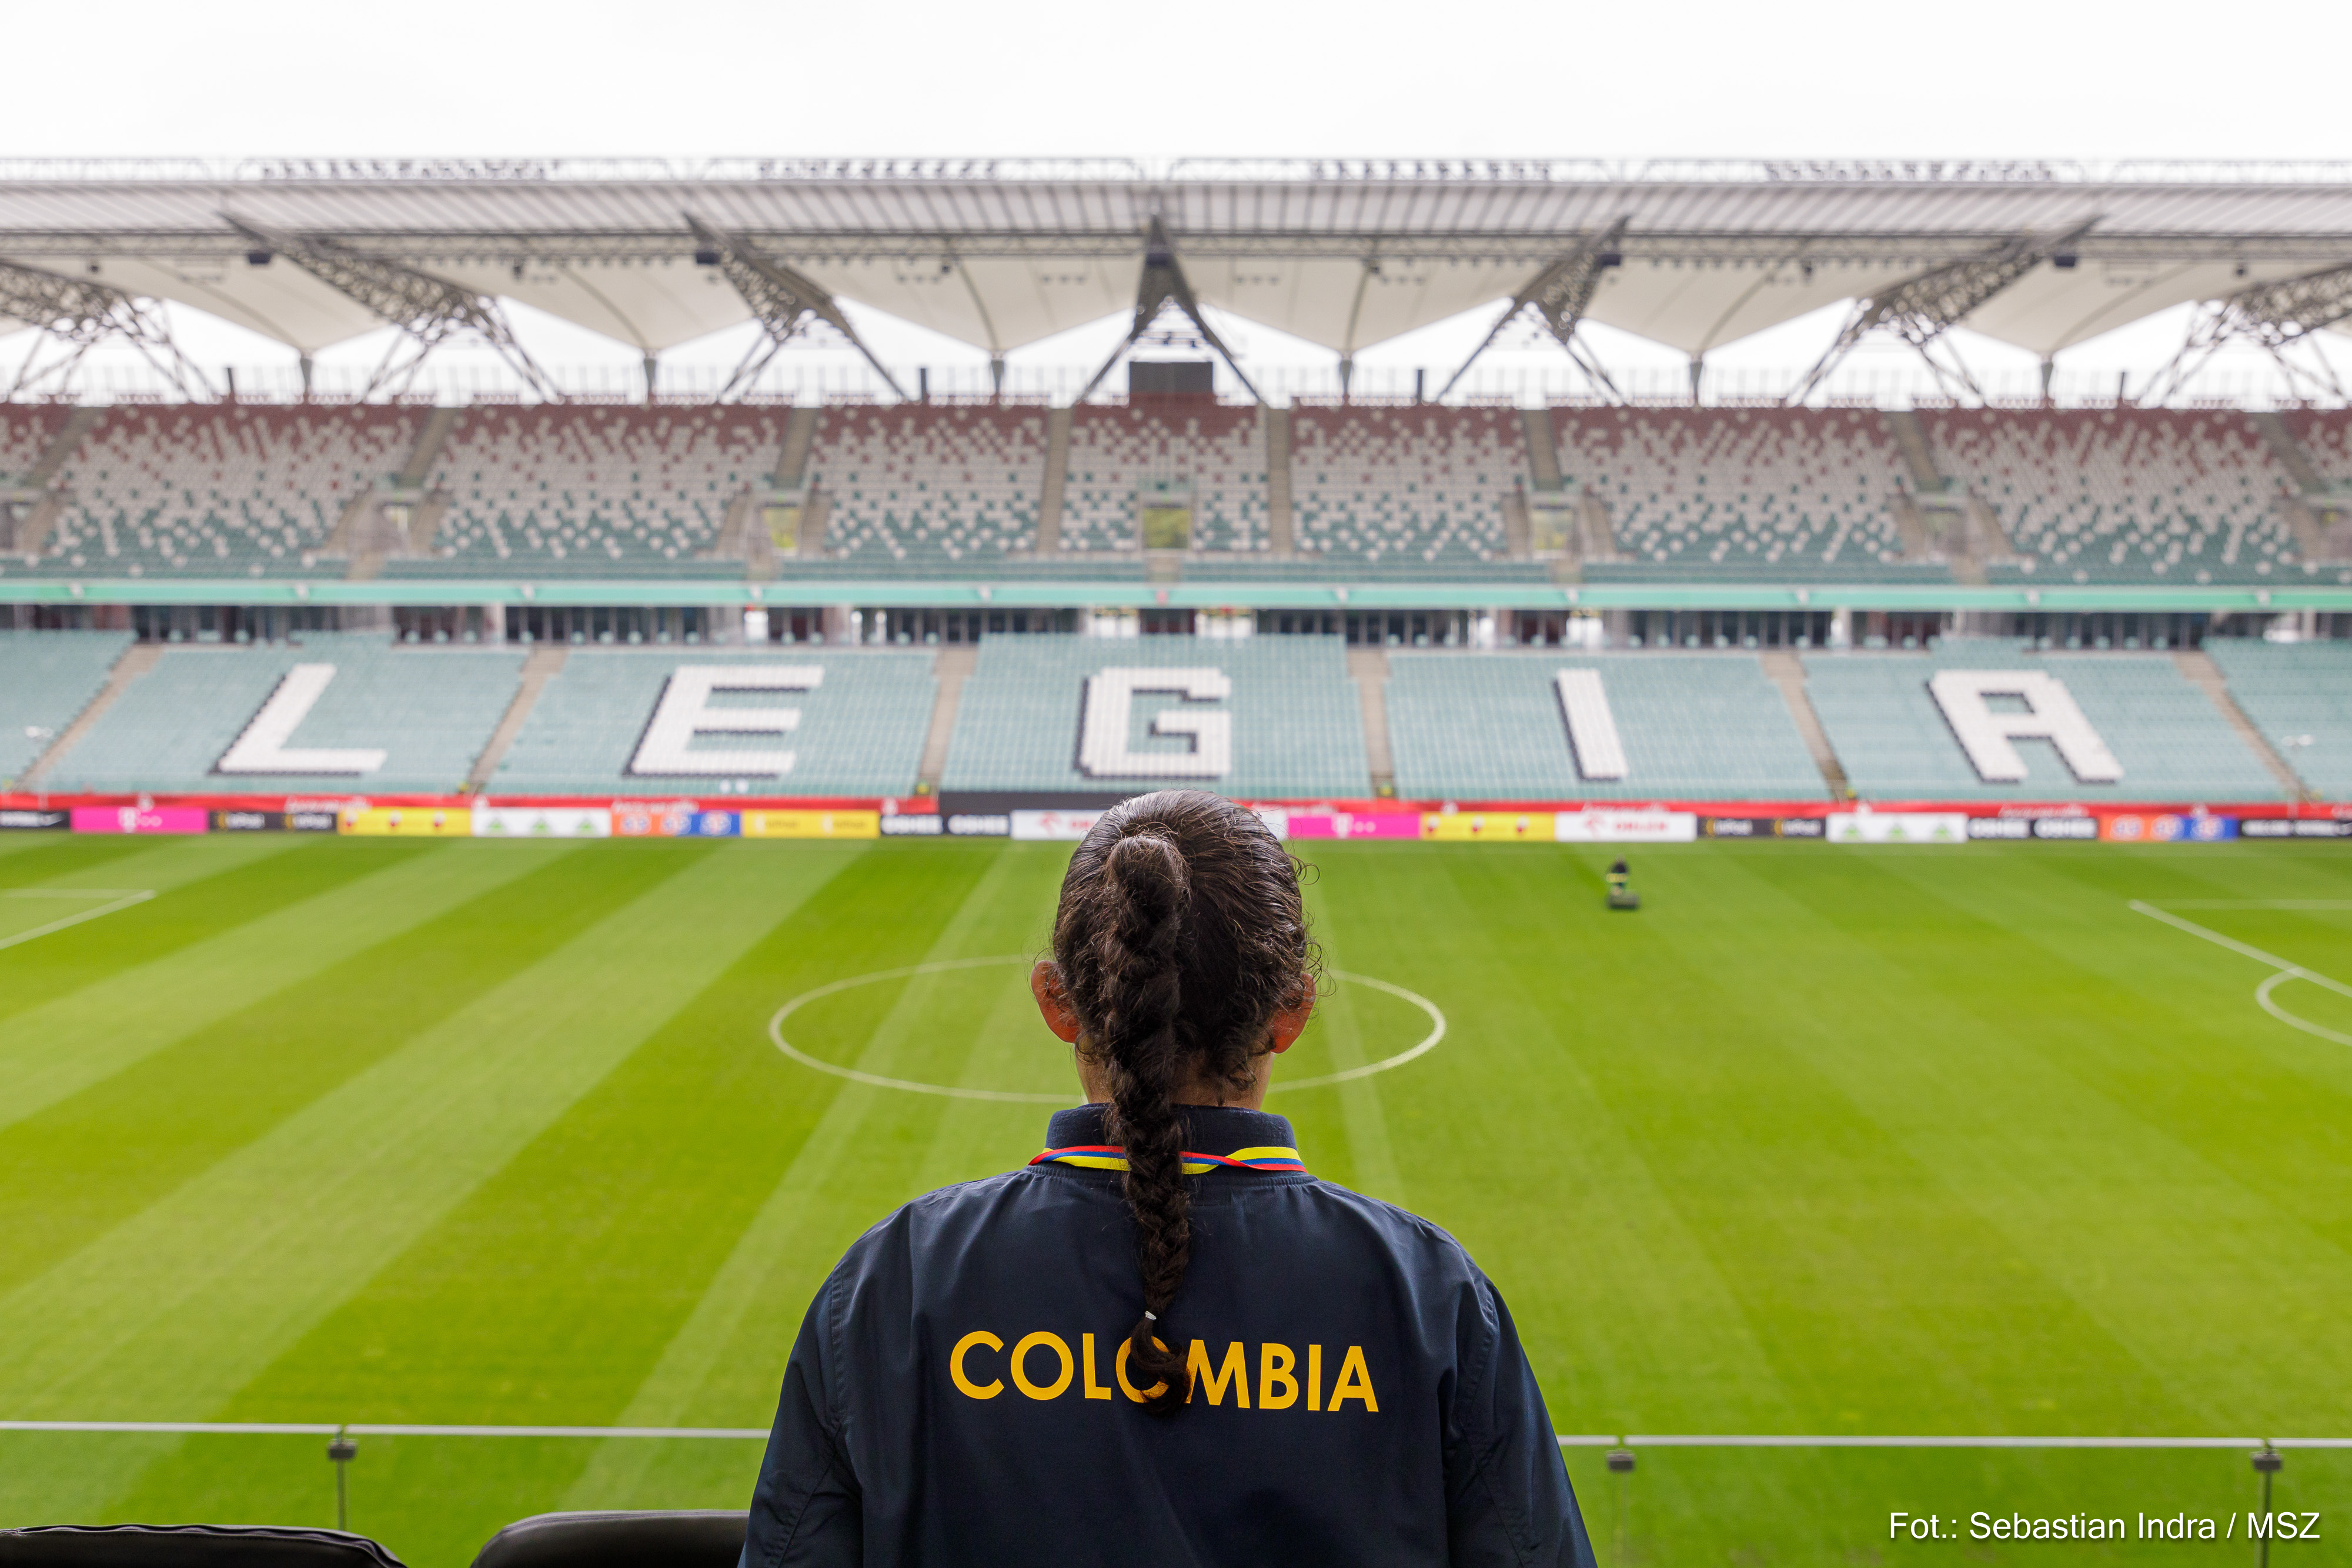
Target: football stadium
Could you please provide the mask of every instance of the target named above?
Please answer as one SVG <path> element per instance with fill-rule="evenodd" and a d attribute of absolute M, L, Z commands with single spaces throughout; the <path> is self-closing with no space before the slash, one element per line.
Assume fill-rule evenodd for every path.
<path fill-rule="evenodd" d="M 802 1314 L 846 1246 L 919 1193 L 1024 1166 L 1078 1089 L 1028 989 L 1073 848 L 1106 809 L 1163 788 L 1208 789 L 1250 809 L 1304 862 L 1322 996 L 1271 1094 L 1315 1176 L 1420 1213 L 1463 1242 L 1511 1304 L 1602 1564 L 1867 1563 L 1965 1551 L 1970 1562 L 2352 1563 L 2352 410 L 2326 350 L 2352 325 L 2352 165 L 777 161 L 96 162 L 0 165 L 0 311 L 23 363 L 0 414 L 0 1527 L 125 1522 L 346 1528 L 412 1568 L 463 1568 L 503 1526 L 550 1511 L 704 1510 L 744 1510 Z M 1480 351 L 1380 381 L 1355 356 L 1464 317 L 1544 345 L 1573 391 L 1482 392 Z M 1704 380 L 1707 355 L 1824 309 L 1842 321 L 1825 354 L 1767 396 Z M 2057 357 L 2108 331 L 2186 310 L 2179 353 L 2094 396 L 2065 388 Z M 530 352 L 521 308 L 626 347 L 643 371 L 627 392 L 583 391 Z M 195 314 L 270 339 L 299 374 L 243 391 L 174 335 Z M 867 341 L 887 317 L 987 356 L 969 382 L 895 362 Z M 1118 346 L 1039 392 L 1011 355 L 1108 319 Z M 1287 391 L 1234 339 L 1240 321 L 1328 353 L 1321 390 Z M 2035 356 L 2038 392 L 1990 391 L 1952 350 L 1958 331 Z M 1612 371 L 1598 327 L 1688 356 L 1686 388 Z M 1850 357 L 1891 343 L 1916 350 L 1918 391 L 1853 396 Z M 771 367 L 815 340 L 856 367 L 839 388 L 777 392 Z M 751 350 L 709 385 L 665 372 L 663 356 L 730 330 Z M 2205 396 L 2200 367 L 2259 349 L 2278 395 Z M 502 381 L 457 397 L 425 374 L 450 346 L 495 358 Z M 373 333 L 383 361 L 345 385 L 318 358 Z M 147 381 L 109 393 L 76 367 L 135 353 Z"/>

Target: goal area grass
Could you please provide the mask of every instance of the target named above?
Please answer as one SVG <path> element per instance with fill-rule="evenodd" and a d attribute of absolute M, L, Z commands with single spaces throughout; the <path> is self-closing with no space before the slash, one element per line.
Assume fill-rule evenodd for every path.
<path fill-rule="evenodd" d="M 1562 1435 L 2352 1437 L 2352 874 L 2336 843 L 1861 847 L 1751 841 L 1629 850 L 1639 913 L 1603 907 L 1612 845 L 1316 845 L 1308 901 L 1330 972 L 1317 1021 L 1280 1067 L 1275 1096 L 1312 1172 L 1420 1212 L 1458 1236 L 1506 1294 Z M 1025 994 L 1070 846 L 1002 843 L 79 838 L 0 835 L 10 935 L 109 904 L 107 912 L 0 946 L 0 1420 L 765 1428 L 797 1322 L 823 1274 L 864 1228 L 916 1193 L 1025 1163 L 1075 1080 Z M 1606 1469 L 1601 1441 L 1566 1450 L 1603 1563 L 1869 1563 L 1900 1556 L 1889 1513 L 1936 1514 L 1978 1561 L 2217 1561 L 2208 1542 L 1965 1543 L 1968 1515 L 2240 1517 L 2261 1495 L 2243 1451 L 1682 1448 L 1637 1442 L 1631 1473 Z M 744 1438 L 362 1437 L 350 1469 L 350 1523 L 420 1568 L 460 1568 L 501 1523 L 551 1509 L 745 1506 L 761 1446 Z M 335 1480 L 320 1436 L 0 1431 L 0 1525 L 120 1521 L 332 1524 Z M 2274 1506 L 2326 1511 L 2352 1499 L 2352 1451 L 2289 1450 Z M 2350 1521 L 2294 1559 L 2347 1562 Z"/>

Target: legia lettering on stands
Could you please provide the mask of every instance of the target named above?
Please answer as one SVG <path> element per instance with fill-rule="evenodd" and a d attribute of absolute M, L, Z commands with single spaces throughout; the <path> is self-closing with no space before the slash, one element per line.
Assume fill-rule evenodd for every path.
<path fill-rule="evenodd" d="M 1187 1401 L 1255 1409 L 1337 1413 L 1349 1405 L 1376 1415 L 1380 1407 L 1362 1347 L 1349 1344 L 1337 1357 L 1337 1375 L 1325 1387 L 1326 1346 L 1307 1343 L 1303 1363 L 1291 1345 L 1269 1342 L 1257 1346 L 1255 1404 L 1249 1345 L 1229 1341 L 1221 1358 L 1213 1358 L 1206 1341 L 1191 1340 L 1186 1356 Z M 1008 1355 L 1004 1338 L 985 1329 L 969 1332 L 957 1341 L 948 1358 L 949 1377 L 957 1390 L 971 1400 L 994 1400 L 1011 1385 L 1030 1400 L 1049 1401 L 1063 1397 L 1076 1385 L 1085 1400 L 1113 1400 L 1112 1385 L 1102 1381 L 1097 1334 L 1082 1333 L 1072 1340 L 1051 1331 L 1034 1331 L 1015 1341 Z M 1112 1380 L 1128 1399 L 1139 1403 L 1160 1392 L 1162 1385 L 1139 1390 L 1127 1375 L 1131 1344 L 1120 1336 L 1109 1359 Z"/>

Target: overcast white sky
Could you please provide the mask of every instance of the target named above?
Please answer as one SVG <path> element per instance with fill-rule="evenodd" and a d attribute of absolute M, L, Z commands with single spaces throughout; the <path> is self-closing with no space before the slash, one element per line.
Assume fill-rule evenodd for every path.
<path fill-rule="evenodd" d="M 1199 0 L 1181 5 L 1042 3 L 614 4 L 430 0 L 362 5 L 257 0 L 226 6 L 121 0 L 102 9 L 104 43 L 75 58 L 20 59 L 0 100 L 0 146 L 18 156 L 177 154 L 888 155 L 1802 156 L 2352 158 L 2352 126 L 2333 63 L 2300 68 L 2209 7 L 1990 0 L 1962 7 L 1853 3 L 1528 4 L 1507 0 L 1301 5 L 1265 0 Z M 2261 7 L 2260 38 L 2323 45 L 2352 34 L 2344 5 L 2284 0 Z M 1835 326 L 1786 329 L 1733 356 L 1784 364 Z M 530 322 L 543 358 L 611 356 L 612 346 Z M 887 358 L 957 357 L 940 340 L 874 324 Z M 1367 356 L 1440 363 L 1481 328 Z M 2078 358 L 2138 361 L 2179 329 L 2171 322 L 2145 343 L 2087 344 Z M 1028 350 L 1031 362 L 1089 360 L 1108 329 Z M 221 339 L 217 353 L 261 361 L 284 351 Z M 1275 359 L 1297 353 L 1261 331 L 1252 350 Z"/>

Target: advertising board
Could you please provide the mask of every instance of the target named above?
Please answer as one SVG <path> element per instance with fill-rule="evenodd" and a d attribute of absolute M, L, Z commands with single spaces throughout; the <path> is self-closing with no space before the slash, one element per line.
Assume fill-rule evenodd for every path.
<path fill-rule="evenodd" d="M 70 813 L 62 810 L 0 810 L 0 831 L 57 831 L 70 829 Z"/>
<path fill-rule="evenodd" d="M 1621 810 L 1589 808 L 1580 811 L 1558 813 L 1554 820 L 1556 841 L 1596 843 L 1694 842 L 1697 836 L 1697 816 L 1694 813 L 1646 809 Z"/>
<path fill-rule="evenodd" d="M 873 839 L 880 836 L 881 813 L 875 810 L 754 810 L 740 812 L 740 835 L 747 838 L 824 839 Z"/>
<path fill-rule="evenodd" d="M 332 833 L 339 830 L 338 813 L 331 810 L 269 810 L 224 808 L 211 812 L 211 831 L 222 832 L 295 831 Z"/>
<path fill-rule="evenodd" d="M 1293 839 L 1391 840 L 1419 840 L 1422 835 L 1422 815 L 1400 812 L 1354 813 L 1345 811 L 1289 810 L 1286 814 L 1284 835 Z"/>
<path fill-rule="evenodd" d="M 1834 843 L 1905 844 L 1957 844 L 1968 841 L 1969 819 L 1961 812 L 1911 812 L 1867 811 L 1831 814 L 1827 819 L 1826 838 Z"/>
<path fill-rule="evenodd" d="M 76 807 L 71 811 L 71 829 L 76 833 L 189 834 L 208 832 L 210 826 L 210 814 L 200 808 L 171 807 L 142 808 L 128 807 Z"/>
<path fill-rule="evenodd" d="M 1434 841 L 1506 842 L 1514 841 L 1556 841 L 1555 814 L 1547 812 L 1504 812 L 1459 811 L 1427 813 L 1423 817 L 1421 838 Z"/>
<path fill-rule="evenodd" d="M 464 808 L 371 808 L 345 810 L 340 816 L 339 831 L 345 835 L 380 836 L 471 837 L 473 810 Z"/>
<path fill-rule="evenodd" d="M 878 832 L 881 837 L 912 837 L 928 838 L 943 836 L 945 830 L 944 817 L 937 813 L 883 813 L 878 816 Z"/>
<path fill-rule="evenodd" d="M 477 838 L 601 838 L 612 835 L 614 816 L 609 809 L 573 807 L 476 807 L 471 812 L 471 832 Z"/>
<path fill-rule="evenodd" d="M 1083 839 L 1103 813 L 1099 810 L 1015 810 L 1010 813 L 1010 836 L 1014 840 L 1074 841 Z"/>

